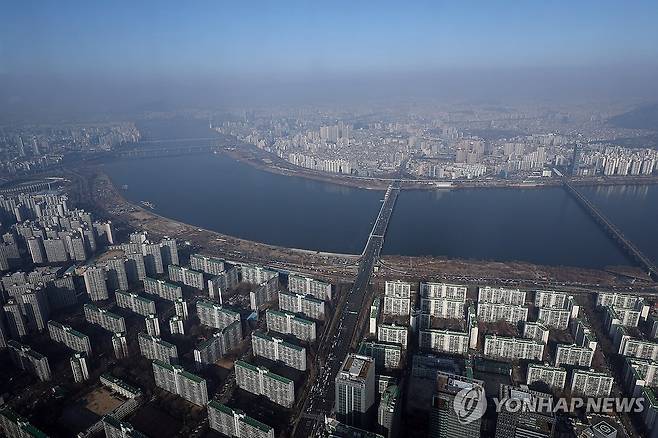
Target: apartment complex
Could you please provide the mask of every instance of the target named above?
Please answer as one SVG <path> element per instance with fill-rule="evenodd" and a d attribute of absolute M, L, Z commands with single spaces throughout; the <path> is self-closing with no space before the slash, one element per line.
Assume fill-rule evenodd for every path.
<path fill-rule="evenodd" d="M 274 361 L 281 362 L 290 367 L 302 371 L 307 370 L 306 353 L 306 348 L 288 342 L 280 338 L 274 337 L 262 332 L 256 331 L 252 333 L 252 348 L 254 355 L 265 357 Z"/>
<path fill-rule="evenodd" d="M 294 382 L 282 376 L 270 372 L 267 368 L 255 366 L 242 360 L 237 360 L 235 364 L 236 382 L 239 387 L 251 393 L 264 396 L 271 401 L 287 408 L 291 408 L 294 403 L 295 396 L 294 389 Z"/>
<path fill-rule="evenodd" d="M 208 402 L 208 397 L 206 381 L 200 377 L 186 371 L 182 367 L 157 360 L 154 360 L 152 364 L 156 386 L 181 397 L 190 402 L 199 406 L 205 406 Z"/>

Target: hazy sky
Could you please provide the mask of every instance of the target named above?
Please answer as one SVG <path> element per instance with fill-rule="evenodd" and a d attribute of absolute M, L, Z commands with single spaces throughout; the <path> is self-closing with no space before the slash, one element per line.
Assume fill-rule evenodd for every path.
<path fill-rule="evenodd" d="M 20 1 L 4 2 L 0 28 L 0 72 L 5 82 L 0 94 L 4 101 L 25 101 L 31 90 L 42 90 L 42 98 L 51 98 L 76 84 L 89 88 L 84 94 L 101 93 L 98 86 L 124 92 L 142 90 L 144 99 L 157 99 L 158 90 L 178 87 L 179 93 L 195 84 L 212 85 L 218 95 L 237 84 L 295 83 L 330 77 L 339 79 L 423 75 L 486 75 L 490 72 L 509 76 L 509 72 L 535 72 L 534 82 L 542 81 L 541 71 L 560 73 L 564 82 L 572 71 L 579 77 L 593 75 L 604 81 L 633 78 L 655 72 L 658 64 L 658 1 L 526 1 L 440 2 L 333 1 L 329 2 L 307 1 L 207 1 L 174 2 L 156 1 Z M 550 83 L 552 75 L 543 76 Z"/>

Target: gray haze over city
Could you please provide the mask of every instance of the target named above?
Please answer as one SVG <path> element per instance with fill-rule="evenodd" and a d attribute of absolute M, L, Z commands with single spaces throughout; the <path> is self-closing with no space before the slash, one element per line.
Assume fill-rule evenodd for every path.
<path fill-rule="evenodd" d="M 14 2 L 3 5 L 0 38 L 0 435 L 9 437 L 372 438 L 433 437 L 658 438 L 658 26 L 658 4 L 649 1 L 351 2 L 82 2 Z"/>

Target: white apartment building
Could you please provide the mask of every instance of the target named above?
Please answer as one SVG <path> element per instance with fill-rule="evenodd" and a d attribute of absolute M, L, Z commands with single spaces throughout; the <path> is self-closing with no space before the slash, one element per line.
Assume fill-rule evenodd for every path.
<path fill-rule="evenodd" d="M 224 357 L 227 353 L 236 348 L 242 339 L 242 330 L 240 321 L 235 321 L 223 329 L 212 334 L 212 336 L 198 344 L 194 350 L 194 356 L 196 367 L 199 370 L 210 364 L 217 362 L 220 358 Z"/>
<path fill-rule="evenodd" d="M 311 295 L 320 300 L 329 301 L 332 299 L 332 285 L 315 279 L 299 275 L 291 274 L 288 281 L 288 289 L 290 292 L 305 295 Z"/>
<path fill-rule="evenodd" d="M 279 291 L 279 308 L 282 310 L 301 314 L 310 318 L 318 320 L 325 320 L 325 302 L 310 295 L 306 296 L 299 294 L 283 291 Z"/>
<path fill-rule="evenodd" d="M 465 301 L 443 298 L 425 298 L 421 297 L 420 304 L 421 312 L 437 318 L 450 319 L 463 319 L 464 315 Z"/>
<path fill-rule="evenodd" d="M 526 292 L 518 289 L 512 289 L 497 287 L 486 286 L 478 288 L 478 302 L 481 303 L 483 302 L 497 304 L 504 304 L 521 306 L 525 304 L 526 300 Z"/>
<path fill-rule="evenodd" d="M 270 372 L 267 368 L 262 367 L 258 367 L 238 359 L 235 363 L 235 367 L 236 382 L 239 387 L 251 393 L 264 396 L 271 401 L 287 408 L 291 408 L 294 403 L 295 396 L 294 389 L 294 382 L 282 376 Z"/>
<path fill-rule="evenodd" d="M 141 296 L 136 293 L 117 291 L 115 297 L 117 306 L 123 308 L 131 310 L 133 312 L 143 316 L 147 316 L 150 314 L 157 314 L 155 301 Z"/>
<path fill-rule="evenodd" d="M 564 330 L 568 329 L 571 316 L 571 311 L 567 309 L 547 308 L 539 308 L 538 313 L 538 317 L 537 321 L 549 327 L 552 327 L 560 330 Z"/>
<path fill-rule="evenodd" d="M 525 359 L 534 360 L 542 360 L 544 352 L 545 344 L 529 339 L 491 335 L 485 336 L 484 356 L 513 360 Z"/>
<path fill-rule="evenodd" d="M 550 331 L 546 326 L 541 323 L 537 322 L 524 322 L 523 336 L 524 338 L 531 339 L 542 343 L 547 344 L 549 339 Z"/>
<path fill-rule="evenodd" d="M 237 312 L 222 306 L 214 302 L 206 300 L 199 300 L 196 305 L 197 313 L 201 324 L 218 329 L 222 329 L 236 321 L 240 321 L 241 319 L 240 314 Z"/>
<path fill-rule="evenodd" d="M 182 267 L 175 265 L 168 265 L 168 271 L 169 279 L 174 282 L 181 283 L 187 286 L 195 288 L 199 290 L 205 290 L 205 285 L 203 273 L 195 270 Z"/>
<path fill-rule="evenodd" d="M 48 329 L 50 337 L 53 341 L 61 343 L 73 350 L 79 352 L 83 352 L 87 354 L 87 356 L 91 356 L 92 352 L 89 337 L 80 332 L 53 320 L 48 322 Z"/>
<path fill-rule="evenodd" d="M 419 330 L 419 345 L 421 349 L 431 350 L 433 352 L 444 352 L 452 354 L 466 354 L 468 351 L 470 338 L 468 333 L 447 330 L 429 329 Z"/>
<path fill-rule="evenodd" d="M 209 297 L 218 300 L 220 304 L 223 302 L 223 294 L 229 289 L 235 288 L 239 283 L 239 267 L 233 267 L 211 278 L 207 283 Z"/>
<path fill-rule="evenodd" d="M 206 381 L 200 377 L 186 371 L 181 367 L 176 365 L 172 365 L 155 359 L 152 364 L 156 386 L 181 397 L 190 402 L 199 406 L 205 406 L 208 402 L 208 397 Z"/>
<path fill-rule="evenodd" d="M 224 261 L 220 259 L 215 257 L 207 256 L 200 254 L 192 254 L 190 257 L 190 268 L 196 271 L 200 271 L 209 275 L 215 276 L 219 275 L 224 272 L 225 268 Z"/>
<path fill-rule="evenodd" d="M 566 308 L 567 298 L 567 294 L 563 292 L 550 291 L 540 290 L 535 291 L 535 299 L 534 303 L 536 307 L 562 309 Z"/>
<path fill-rule="evenodd" d="M 143 281 L 144 285 L 144 291 L 149 294 L 158 296 L 161 298 L 172 302 L 179 298 L 182 298 L 183 296 L 181 287 L 164 281 L 160 280 L 153 279 L 149 277 L 145 277 Z"/>
<path fill-rule="evenodd" d="M 568 365 L 584 367 L 590 368 L 594 354 L 594 350 L 586 347 L 581 347 L 577 345 L 558 344 L 556 349 L 555 366 L 558 367 L 562 365 Z"/>
<path fill-rule="evenodd" d="M 398 344 L 381 342 L 365 341 L 360 344 L 359 350 L 359 354 L 373 358 L 375 364 L 378 369 L 396 369 L 400 367 L 402 355 L 402 347 Z"/>
<path fill-rule="evenodd" d="M 123 317 L 103 309 L 101 309 L 94 305 L 86 302 L 83 307 L 85 318 L 89 323 L 97 325 L 108 331 L 115 333 L 126 332 L 126 325 Z"/>
<path fill-rule="evenodd" d="M 467 286 L 444 283 L 424 282 L 420 284 L 420 296 L 424 298 L 435 299 L 443 299 L 454 300 L 464 302 L 466 301 L 467 291 Z"/>
<path fill-rule="evenodd" d="M 526 384 L 530 385 L 536 382 L 542 382 L 554 389 L 559 390 L 563 390 L 566 384 L 567 370 L 559 367 L 553 367 L 546 365 L 528 364 Z"/>
<path fill-rule="evenodd" d="M 589 397 L 605 397 L 609 396 L 612 390 L 613 381 L 613 377 L 605 373 L 600 372 L 596 372 L 593 370 L 573 370 L 571 389 L 572 393 L 585 395 Z"/>
<path fill-rule="evenodd" d="M 381 324 L 378 328 L 378 333 L 377 338 L 379 341 L 399 344 L 404 348 L 407 349 L 408 342 L 409 330 L 407 326 L 401 326 L 393 324 Z"/>
<path fill-rule="evenodd" d="M 281 362 L 290 367 L 302 371 L 306 371 L 307 367 L 306 354 L 306 348 L 288 342 L 280 338 L 274 337 L 262 332 L 256 331 L 252 333 L 252 348 L 254 355 L 265 357 L 271 360 Z"/>
<path fill-rule="evenodd" d="M 212 399 L 208 404 L 208 419 L 210 428 L 226 436 L 233 438 L 275 438 L 275 432 L 273 428 L 248 416 L 242 410 L 233 409 Z"/>
<path fill-rule="evenodd" d="M 266 323 L 268 329 L 284 334 L 290 334 L 303 341 L 313 342 L 317 339 L 316 330 L 316 325 L 314 321 L 308 320 L 300 317 L 292 313 L 283 311 L 279 311 L 268 309 L 266 312 Z"/>
<path fill-rule="evenodd" d="M 511 324 L 516 324 L 522 321 L 527 321 L 528 317 L 528 307 L 525 306 L 499 303 L 479 302 L 477 304 L 477 316 L 480 321 L 490 323 L 492 322 L 505 321 Z"/>
<path fill-rule="evenodd" d="M 142 332 L 138 332 L 138 342 L 141 354 L 146 358 L 150 360 L 158 360 L 170 364 L 174 364 L 178 362 L 178 355 L 177 348 L 175 345 L 163 340 L 160 338 Z"/>

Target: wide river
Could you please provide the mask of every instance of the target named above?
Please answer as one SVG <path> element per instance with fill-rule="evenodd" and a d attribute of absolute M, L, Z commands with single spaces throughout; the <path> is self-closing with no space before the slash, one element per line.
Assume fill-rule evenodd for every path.
<path fill-rule="evenodd" d="M 239 162 L 223 154 L 197 155 L 116 161 L 105 165 L 105 169 L 118 186 L 127 185 L 124 195 L 132 201 L 151 201 L 158 214 L 197 226 L 246 239 L 284 246 L 322 251 L 358 254 L 362 251 L 378 211 L 383 193 L 270 173 Z M 429 191 L 402 191 L 389 226 L 383 253 L 410 256 L 428 255 L 472 259 L 507 261 L 524 261 L 540 264 L 601 268 L 605 266 L 631 264 L 626 256 L 561 187 L 530 189 L 472 189 Z M 658 260 L 658 185 L 637 186 L 587 187 L 582 191 L 653 260 Z"/>

